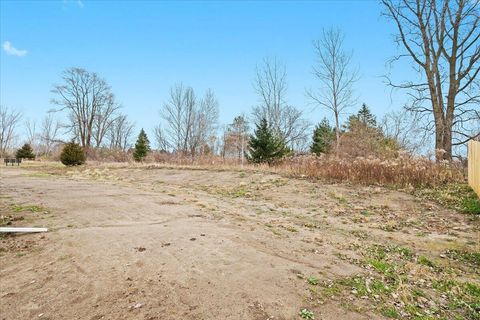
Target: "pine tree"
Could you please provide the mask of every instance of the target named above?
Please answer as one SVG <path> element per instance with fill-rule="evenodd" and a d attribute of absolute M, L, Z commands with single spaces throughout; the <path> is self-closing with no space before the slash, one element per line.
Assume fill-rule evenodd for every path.
<path fill-rule="evenodd" d="M 68 166 L 80 165 L 86 162 L 86 156 L 84 151 L 82 147 L 78 144 L 72 141 L 72 142 L 66 144 L 62 150 L 60 157 L 61 162 L 65 165 Z"/>
<path fill-rule="evenodd" d="M 16 153 L 16 158 L 19 159 L 34 159 L 35 157 L 32 147 L 27 143 L 26 143 L 21 147 L 23 148 L 18 149 Z"/>
<path fill-rule="evenodd" d="M 16 158 L 19 159 L 34 159 L 35 157 L 32 147 L 27 143 L 25 143 L 21 148 L 17 150 L 16 154 Z"/>
<path fill-rule="evenodd" d="M 368 107 L 364 102 L 362 106 L 356 115 L 351 115 L 348 120 L 345 126 L 346 127 L 347 131 L 351 131 L 354 127 L 359 126 L 359 125 L 367 129 L 377 129 L 376 117 L 372 113 Z"/>
<path fill-rule="evenodd" d="M 367 127 L 371 128 L 375 128 L 377 125 L 376 121 L 376 117 L 373 115 L 368 107 L 365 103 L 363 103 L 361 108 L 358 112 L 357 114 L 357 118 L 361 123 Z"/>
<path fill-rule="evenodd" d="M 269 126 L 266 119 L 262 118 L 260 122 L 256 125 L 256 129 L 250 139 L 248 145 L 248 151 L 247 158 L 250 162 L 257 163 L 267 163 L 271 165 L 277 160 L 288 154 L 289 150 L 286 146 L 284 139 L 275 135 Z"/>
<path fill-rule="evenodd" d="M 335 139 L 335 131 L 330 125 L 327 119 L 325 117 L 315 128 L 313 134 L 313 141 L 310 150 L 313 154 L 319 155 L 322 153 L 327 153 Z"/>
<path fill-rule="evenodd" d="M 142 161 L 150 150 L 150 146 L 148 138 L 145 132 L 142 127 L 136 142 L 134 151 L 133 156 L 136 161 Z"/>

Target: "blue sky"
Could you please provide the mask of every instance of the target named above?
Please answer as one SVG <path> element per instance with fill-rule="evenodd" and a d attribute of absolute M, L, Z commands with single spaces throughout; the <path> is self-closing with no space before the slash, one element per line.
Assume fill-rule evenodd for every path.
<path fill-rule="evenodd" d="M 360 68 L 361 80 L 355 85 L 360 104 L 365 101 L 378 116 L 401 107 L 405 102 L 404 94 L 392 94 L 381 78 L 388 70 L 386 62 L 398 51 L 393 39 L 394 26 L 380 16 L 381 8 L 377 1 L 303 1 L 299 2 L 277 1 L 252 2 L 228 1 L 189 2 L 135 1 L 0 1 L 0 40 L 2 47 L 0 58 L 0 104 L 20 109 L 27 118 L 40 120 L 52 106 L 50 102 L 52 85 L 60 82 L 61 72 L 66 68 L 77 66 L 96 72 L 106 79 L 138 130 L 143 126 L 149 134 L 160 119 L 159 110 L 168 97 L 168 89 L 178 81 L 191 86 L 200 94 L 211 87 L 220 101 L 220 123 L 229 123 L 238 113 L 248 113 L 257 100 L 253 86 L 255 67 L 264 57 L 276 57 L 286 64 L 289 88 L 288 101 L 300 109 L 311 110 L 309 103 L 304 91 L 315 84 L 311 68 L 315 60 L 311 42 L 320 35 L 322 28 L 337 26 L 346 34 L 345 47 L 354 51 L 354 64 Z M 321 109 L 315 109 L 307 115 L 314 122 L 329 114 Z M 398 65 L 394 72 L 399 78 L 411 76 L 410 68 Z"/>

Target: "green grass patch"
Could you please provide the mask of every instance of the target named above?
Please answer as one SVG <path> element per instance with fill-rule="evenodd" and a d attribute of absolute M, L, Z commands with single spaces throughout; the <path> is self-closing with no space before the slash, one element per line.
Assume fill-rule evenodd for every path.
<path fill-rule="evenodd" d="M 366 262 L 370 265 L 377 271 L 380 273 L 385 274 L 389 274 L 394 270 L 393 265 L 384 261 L 381 261 L 373 259 L 370 259 Z"/>
<path fill-rule="evenodd" d="M 377 279 L 373 279 L 370 284 L 369 286 L 372 293 L 373 295 L 377 294 L 376 295 L 388 293 L 392 291 L 390 287 L 384 282 L 381 280 Z"/>
<path fill-rule="evenodd" d="M 311 311 L 307 309 L 302 309 L 299 314 L 302 319 L 314 320 L 315 318 L 314 313 Z"/>
<path fill-rule="evenodd" d="M 339 295 L 342 291 L 342 289 L 339 285 L 335 284 L 329 286 L 323 287 L 321 293 L 326 297 L 330 297 Z"/>
<path fill-rule="evenodd" d="M 480 215 L 480 199 L 478 198 L 470 197 L 468 198 L 464 198 L 462 202 L 462 205 L 461 210 L 465 213 Z"/>
<path fill-rule="evenodd" d="M 448 292 L 456 285 L 456 282 L 452 280 L 448 279 L 441 279 L 439 280 L 434 280 L 432 283 L 432 287 L 437 290 L 443 293 Z"/>
<path fill-rule="evenodd" d="M 400 316 L 397 310 L 393 307 L 382 307 L 380 311 L 382 315 L 388 318 L 392 318 L 396 319 L 400 317 Z"/>
<path fill-rule="evenodd" d="M 445 252 L 447 256 L 452 259 L 461 261 L 467 264 L 480 268 L 480 252 L 472 252 L 457 250 L 449 250 Z"/>
<path fill-rule="evenodd" d="M 376 245 L 369 247 L 367 250 L 367 254 L 373 258 L 378 260 L 382 260 L 387 256 L 387 252 L 388 248 L 385 247 L 380 245 Z"/>
<path fill-rule="evenodd" d="M 311 276 L 313 277 L 309 277 L 307 280 L 307 282 L 311 285 L 318 285 L 319 283 L 319 279 L 315 277 Z"/>
<path fill-rule="evenodd" d="M 413 288 L 411 292 L 412 294 L 412 296 L 417 297 L 426 297 L 426 295 L 422 290 L 417 288 Z"/>
<path fill-rule="evenodd" d="M 391 292 L 391 287 L 389 286 L 382 280 L 374 278 L 372 279 L 368 279 L 362 276 L 357 276 L 338 280 L 336 283 L 339 286 L 338 291 L 352 289 L 356 291 L 356 295 L 361 296 L 367 296 L 380 295 L 385 294 Z"/>
<path fill-rule="evenodd" d="M 433 268 L 434 267 L 434 263 L 430 260 L 424 256 L 419 256 L 417 259 L 417 263 L 423 265 Z"/>
<path fill-rule="evenodd" d="M 358 261 L 359 265 L 364 266 L 368 265 L 378 273 L 376 276 L 360 275 L 338 279 L 328 283 L 321 283 L 319 292 L 323 295 L 323 299 L 335 297 L 343 301 L 349 298 L 352 304 L 359 305 L 363 299 L 368 299 L 376 312 L 387 318 L 397 319 L 455 319 L 480 320 L 479 314 L 480 308 L 480 286 L 478 282 L 469 279 L 476 274 L 480 256 L 478 252 L 451 250 L 446 252 L 448 258 L 463 262 L 473 267 L 471 271 L 466 271 L 453 267 L 441 267 L 425 256 L 419 255 L 409 248 L 398 246 L 393 244 L 383 245 L 376 244 L 368 247 L 361 252 L 363 259 Z M 430 284 L 418 281 L 423 278 L 430 279 Z M 426 266 L 430 268 L 417 269 L 419 265 Z M 403 304 L 397 304 L 398 299 L 402 300 Z M 434 304 L 426 303 L 433 300 Z M 411 271 L 418 271 L 417 275 Z M 458 315 L 457 319 L 451 316 Z M 352 295 L 356 298 L 351 299 Z"/>
<path fill-rule="evenodd" d="M 480 286 L 477 285 L 473 283 L 466 283 L 465 286 L 465 290 L 467 294 L 473 297 L 480 298 Z M 478 301 L 477 301 L 479 308 L 480 306 L 480 300 Z"/>
<path fill-rule="evenodd" d="M 422 198 L 434 201 L 448 208 L 455 209 L 463 213 L 469 214 L 480 215 L 480 199 L 469 185 L 465 183 L 457 183 L 455 184 L 446 184 L 446 185 L 434 188 L 423 188 L 415 190 L 414 194 Z"/>
<path fill-rule="evenodd" d="M 398 253 L 403 257 L 409 260 L 413 257 L 413 253 L 411 249 L 403 247 L 398 247 L 397 250 Z"/>
<path fill-rule="evenodd" d="M 16 213 L 23 212 L 31 212 L 35 213 L 38 212 L 45 211 L 45 208 L 35 205 L 13 205 L 11 209 L 12 211 Z"/>

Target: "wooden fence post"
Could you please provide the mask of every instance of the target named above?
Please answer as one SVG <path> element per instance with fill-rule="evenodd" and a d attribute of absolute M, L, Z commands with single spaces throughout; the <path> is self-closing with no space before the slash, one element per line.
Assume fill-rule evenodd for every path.
<path fill-rule="evenodd" d="M 480 198 L 480 142 L 478 141 L 470 140 L 468 143 L 468 180 L 469 184 L 475 191 Z"/>

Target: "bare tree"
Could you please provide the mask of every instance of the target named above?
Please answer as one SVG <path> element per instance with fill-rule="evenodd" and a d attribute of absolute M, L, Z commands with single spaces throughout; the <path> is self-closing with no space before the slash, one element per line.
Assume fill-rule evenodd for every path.
<path fill-rule="evenodd" d="M 166 135 L 159 131 L 164 137 L 163 139 L 177 152 L 181 154 L 185 154 L 189 153 L 192 157 L 203 147 L 207 144 L 210 137 L 214 133 L 218 119 L 218 102 L 212 90 L 207 90 L 204 98 L 200 100 L 197 99 L 193 88 L 187 87 L 180 83 L 171 88 L 169 101 L 164 104 L 161 114 L 166 124 Z"/>
<path fill-rule="evenodd" d="M 28 119 L 25 121 L 25 125 L 27 137 L 27 142 L 32 148 L 35 155 L 38 155 L 39 150 L 38 139 L 38 135 L 36 129 L 37 129 L 36 122 L 37 121 Z"/>
<path fill-rule="evenodd" d="M 294 147 L 298 141 L 304 140 L 308 137 L 310 125 L 303 117 L 302 111 L 288 104 L 286 98 L 287 92 L 286 67 L 276 59 L 264 59 L 261 65 L 257 66 L 254 87 L 259 96 L 260 104 L 252 109 L 253 122 L 258 123 L 265 118 L 273 130 L 284 139 L 287 145 Z"/>
<path fill-rule="evenodd" d="M 166 131 L 168 136 L 168 139 L 174 151 L 181 153 L 186 152 L 187 128 L 191 126 L 191 112 L 187 109 L 186 102 L 186 96 L 192 96 L 192 88 L 186 88 L 181 82 L 170 89 L 170 97 L 168 102 L 164 104 L 161 114 L 167 125 Z"/>
<path fill-rule="evenodd" d="M 15 137 L 15 130 L 22 117 L 20 112 L 0 105 L 0 156 L 5 156 L 7 151 L 12 145 L 12 141 Z"/>
<path fill-rule="evenodd" d="M 120 118 L 125 121 L 126 116 L 122 115 L 119 116 L 115 113 L 121 108 L 115 101 L 112 96 L 112 99 L 107 100 L 105 104 L 100 107 L 94 118 L 93 125 L 93 131 L 94 135 L 95 147 L 100 147 L 104 138 L 110 130 L 116 121 Z M 115 129 L 128 129 L 122 126 Z M 121 122 L 119 123 L 122 125 L 125 123 Z M 123 131 L 119 133 L 124 133 Z"/>
<path fill-rule="evenodd" d="M 193 134 L 194 126 L 195 122 L 196 112 L 197 99 L 193 88 L 188 87 L 185 91 L 183 98 L 184 114 L 184 118 L 182 122 L 183 128 L 182 128 L 184 133 L 182 150 L 186 153 L 189 149 L 192 143 L 191 142 Z"/>
<path fill-rule="evenodd" d="M 403 111 L 393 111 L 385 114 L 380 123 L 380 127 L 385 136 L 395 140 L 401 148 L 411 153 L 420 153 L 426 151 L 425 148 L 428 144 L 429 137 L 428 132 L 423 129 L 424 125 L 421 120 L 416 115 Z"/>
<path fill-rule="evenodd" d="M 205 94 L 198 107 L 194 111 L 191 134 L 189 140 L 189 145 L 190 153 L 192 157 L 197 153 L 201 153 L 206 146 L 210 146 L 209 142 L 214 135 L 217 128 L 219 104 L 212 90 L 208 89 Z"/>
<path fill-rule="evenodd" d="M 129 148 L 132 135 L 133 134 L 134 124 L 128 121 L 127 116 L 122 113 L 114 118 L 108 126 L 106 134 L 106 138 L 109 142 L 110 149 L 116 149 L 125 151 Z"/>
<path fill-rule="evenodd" d="M 393 59 L 392 62 L 405 57 L 414 64 L 414 70 L 419 73 L 419 81 L 407 81 L 396 85 L 389 80 L 389 84 L 396 88 L 406 89 L 412 100 L 407 109 L 420 115 L 433 124 L 435 135 L 435 148 L 444 152 L 437 152 L 437 160 L 452 160 L 452 146 L 459 145 L 480 134 L 473 126 L 479 117 L 480 89 L 479 77 L 480 69 L 480 1 L 474 0 L 382 0 L 386 16 L 393 21 L 398 31 L 396 42 L 404 49 L 403 53 Z"/>
<path fill-rule="evenodd" d="M 40 139 L 42 147 L 42 153 L 46 155 L 50 154 L 55 143 L 59 142 L 58 137 L 61 125 L 54 117 L 52 113 L 48 113 L 43 120 L 41 126 L 40 135 Z"/>
<path fill-rule="evenodd" d="M 339 29 L 333 28 L 322 30 L 322 36 L 313 42 L 314 50 L 317 58 L 317 62 L 313 68 L 313 73 L 319 84 L 318 88 L 307 91 L 307 96 L 318 106 L 323 107 L 332 112 L 335 120 L 336 146 L 338 150 L 340 139 L 340 117 L 345 111 L 348 108 L 355 104 L 356 100 L 353 88 L 355 83 L 359 78 L 358 71 L 351 67 L 353 52 L 347 52 L 344 48 L 344 35 Z"/>
<path fill-rule="evenodd" d="M 226 150 L 231 150 L 243 164 L 245 156 L 245 152 L 249 138 L 248 134 L 249 128 L 248 122 L 243 114 L 239 116 L 235 117 L 232 123 L 228 125 L 225 139 Z"/>
<path fill-rule="evenodd" d="M 80 68 L 69 68 L 62 75 L 63 85 L 55 85 L 52 91 L 57 97 L 51 101 L 60 108 L 55 111 L 60 111 L 65 110 L 69 111 L 69 128 L 74 136 L 84 148 L 88 148 L 92 146 L 94 141 L 98 147 L 106 132 L 106 128 L 111 122 L 114 117 L 114 112 L 118 107 L 115 101 L 110 87 L 105 80 L 99 77 L 96 73 L 92 73 Z"/>
<path fill-rule="evenodd" d="M 167 138 L 164 131 L 161 126 L 162 125 L 157 125 L 156 127 L 155 125 L 154 132 L 155 138 L 157 145 L 157 149 L 160 151 L 165 151 L 169 150 L 170 146 L 168 142 Z"/>

